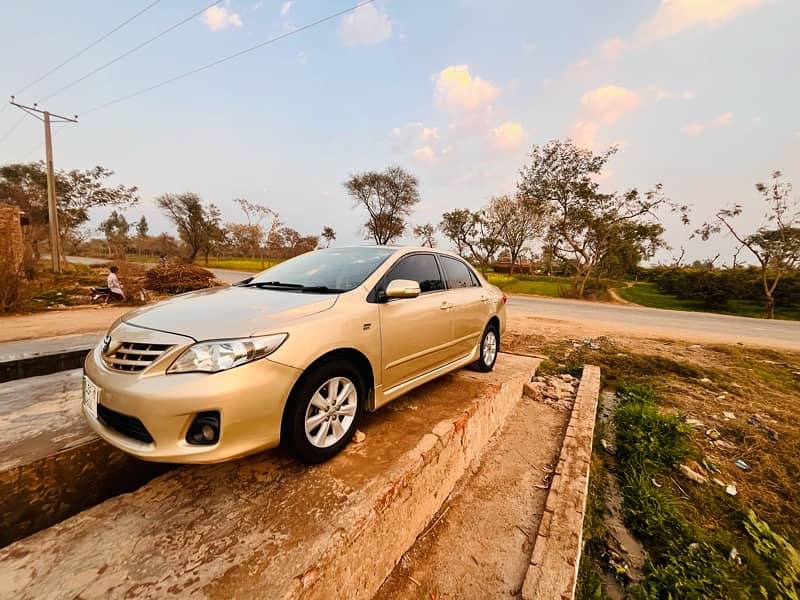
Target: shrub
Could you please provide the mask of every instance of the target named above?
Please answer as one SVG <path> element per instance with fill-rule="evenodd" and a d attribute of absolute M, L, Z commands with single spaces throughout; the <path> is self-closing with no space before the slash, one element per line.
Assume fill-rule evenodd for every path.
<path fill-rule="evenodd" d="M 0 312 L 12 312 L 18 310 L 21 297 L 23 274 L 21 269 L 16 269 L 5 261 L 0 264 Z"/>
<path fill-rule="evenodd" d="M 206 269 L 190 264 L 168 264 L 154 267 L 146 272 L 145 279 L 145 287 L 150 290 L 165 293 L 180 293 L 212 287 L 218 283 L 213 274 Z"/>

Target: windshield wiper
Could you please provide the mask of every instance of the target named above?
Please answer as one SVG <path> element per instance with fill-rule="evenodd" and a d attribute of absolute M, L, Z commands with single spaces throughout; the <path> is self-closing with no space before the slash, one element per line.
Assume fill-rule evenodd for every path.
<path fill-rule="evenodd" d="M 332 288 L 323 285 L 317 286 L 307 286 L 302 284 L 290 283 L 285 283 L 277 281 L 256 281 L 243 284 L 243 287 L 256 287 L 264 289 L 284 289 L 290 291 L 294 291 L 314 293 L 341 293 L 345 291 L 340 289 Z"/>

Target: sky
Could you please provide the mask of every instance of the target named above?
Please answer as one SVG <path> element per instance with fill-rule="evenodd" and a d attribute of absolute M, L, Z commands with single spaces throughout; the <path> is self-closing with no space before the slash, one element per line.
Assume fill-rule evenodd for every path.
<path fill-rule="evenodd" d="M 605 190 L 648 189 L 661 182 L 672 201 L 692 205 L 694 227 L 711 218 L 717 208 L 737 202 L 746 208 L 740 222 L 750 231 L 763 224 L 763 203 L 753 186 L 778 168 L 800 187 L 800 35 L 800 3 L 796 0 L 567 0 L 558 3 L 527 0 L 379 0 L 295 34 L 296 29 L 353 6 L 357 0 L 222 0 L 206 10 L 213 0 L 97 0 L 20 2 L 0 0 L 0 94 L 65 115 L 79 114 L 79 123 L 54 127 L 55 166 L 84 169 L 100 164 L 115 171 L 114 183 L 139 186 L 141 202 L 126 212 L 130 221 L 146 215 L 153 234 L 174 229 L 152 202 L 159 194 L 192 191 L 221 208 L 225 222 L 245 220 L 233 199 L 241 196 L 276 210 L 285 224 L 305 234 L 318 234 L 326 224 L 336 229 L 338 244 L 361 243 L 364 212 L 354 208 L 342 185 L 350 174 L 399 164 L 419 178 L 421 199 L 411 223 L 438 223 L 443 212 L 461 207 L 480 208 L 493 196 L 512 192 L 532 145 L 567 137 L 598 152 L 614 143 L 620 147 L 600 181 Z M 0 164 L 38 160 L 44 156 L 42 124 L 5 104 L 0 107 Z M 702 243 L 674 215 L 664 214 L 669 249 L 660 252 L 656 260 L 669 263 L 684 245 L 688 260 L 714 257 L 730 264 L 735 242 L 724 235 Z M 289 36 L 214 67 L 105 108 L 92 109 L 282 34 Z M 180 21 L 184 24 L 67 89 L 61 89 Z M 28 85 L 144 8 L 138 17 L 34 85 Z M 95 227 L 108 211 L 94 210 L 91 221 Z"/>

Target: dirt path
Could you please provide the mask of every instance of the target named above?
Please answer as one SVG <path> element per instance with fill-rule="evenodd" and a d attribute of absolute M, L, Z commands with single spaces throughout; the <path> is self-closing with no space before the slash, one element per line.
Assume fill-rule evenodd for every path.
<path fill-rule="evenodd" d="M 105 330 L 120 316 L 133 309 L 129 306 L 96 306 L 92 307 L 52 311 L 48 312 L 22 315 L 15 315 L 0 317 L 0 342 L 4 342 L 24 339 L 49 337 Z"/>
<path fill-rule="evenodd" d="M 406 554 L 375 596 L 376 600 L 418 598 L 426 599 L 513 597 L 519 593 L 526 574 L 532 548 L 547 497 L 547 490 L 540 488 L 549 469 L 557 460 L 569 412 L 560 412 L 546 405 L 524 398 L 487 449 L 473 476 L 461 485 L 443 507 L 428 534 L 423 534 Z"/>

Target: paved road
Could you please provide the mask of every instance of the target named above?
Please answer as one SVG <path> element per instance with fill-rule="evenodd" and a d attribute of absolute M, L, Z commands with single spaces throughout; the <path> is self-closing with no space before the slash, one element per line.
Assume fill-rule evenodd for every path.
<path fill-rule="evenodd" d="M 230 284 L 238 282 L 252 274 L 252 273 L 226 269 L 220 269 L 210 268 L 209 270 L 220 280 Z M 90 257 L 68 256 L 67 259 L 69 263 L 90 265 L 105 264 L 114 262 L 108 259 Z M 155 263 L 139 263 L 146 267 L 151 267 Z"/>
<path fill-rule="evenodd" d="M 696 312 L 685 312 L 633 306 L 530 296 L 510 296 L 508 304 L 509 316 L 543 317 L 565 321 L 577 322 L 598 332 L 609 333 L 628 333 L 699 341 L 752 344 L 800 350 L 800 321 L 769 320 Z M 216 277 L 228 283 L 233 283 L 245 278 L 252 273 L 222 269 L 210 269 Z M 103 260 L 69 256 L 69 261 L 95 263 Z"/>
<path fill-rule="evenodd" d="M 603 331 L 632 333 L 691 340 L 764 345 L 800 350 L 800 321 L 770 320 L 695 312 L 676 311 L 633 306 L 528 296 L 510 296 L 508 303 L 509 315 L 536 316 L 567 321 L 574 321 Z"/>

